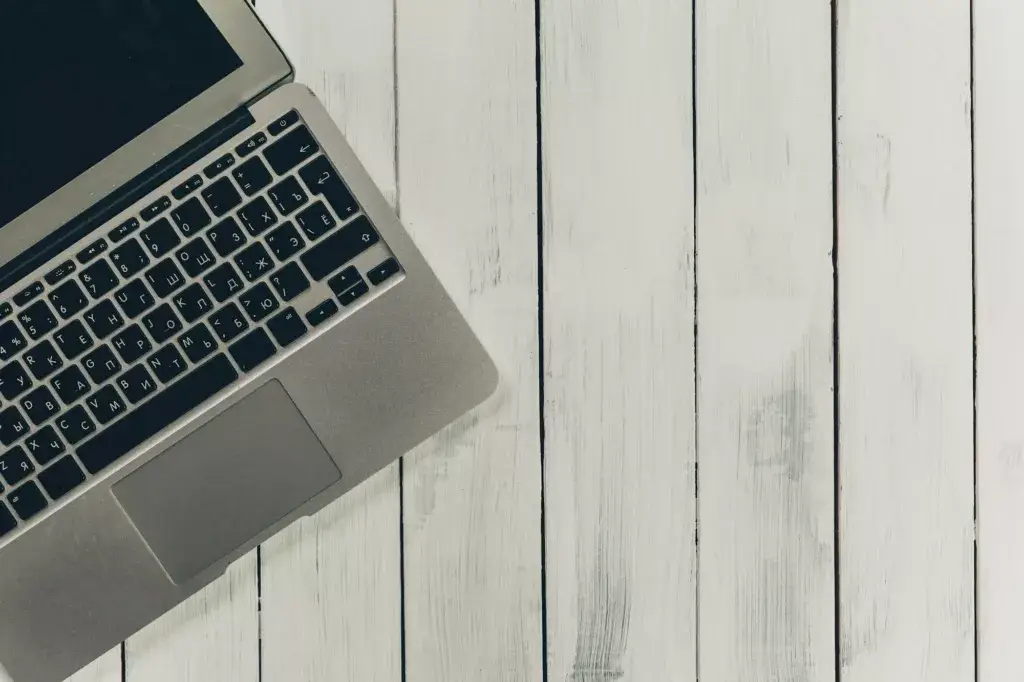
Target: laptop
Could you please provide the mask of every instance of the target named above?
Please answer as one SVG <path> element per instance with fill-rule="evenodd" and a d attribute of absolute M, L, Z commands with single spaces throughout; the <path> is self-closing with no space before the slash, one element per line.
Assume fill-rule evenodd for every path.
<path fill-rule="evenodd" d="M 34 0 L 0 5 L 0 63 L 7 65 L 0 106 L 0 669 L 15 682 L 59 682 L 220 576 L 229 565 L 296 519 L 314 513 L 486 399 L 497 386 L 497 373 L 488 355 L 315 95 L 294 80 L 288 59 L 244 0 Z"/>

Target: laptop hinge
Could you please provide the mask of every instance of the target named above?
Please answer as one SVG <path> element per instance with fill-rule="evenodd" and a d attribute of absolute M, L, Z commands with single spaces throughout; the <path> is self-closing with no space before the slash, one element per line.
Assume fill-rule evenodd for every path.
<path fill-rule="evenodd" d="M 235 110 L 184 145 L 154 164 L 117 190 L 49 235 L 15 259 L 0 269 L 0 292 L 4 291 L 54 256 L 74 243 L 83 239 L 158 187 L 183 171 L 214 149 L 254 124 L 255 120 L 245 105 Z"/>

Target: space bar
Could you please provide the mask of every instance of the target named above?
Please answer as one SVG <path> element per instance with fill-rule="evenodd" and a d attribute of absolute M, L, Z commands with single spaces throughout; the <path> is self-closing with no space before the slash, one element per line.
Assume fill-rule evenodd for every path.
<path fill-rule="evenodd" d="M 76 449 L 77 454 L 90 473 L 95 474 L 127 454 L 235 381 L 239 375 L 225 355 L 221 354 L 186 376 L 120 420 L 103 430 L 96 436 Z"/>

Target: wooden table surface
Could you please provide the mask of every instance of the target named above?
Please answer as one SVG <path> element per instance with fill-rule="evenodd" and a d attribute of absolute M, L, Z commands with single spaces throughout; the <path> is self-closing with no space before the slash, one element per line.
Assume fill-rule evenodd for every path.
<path fill-rule="evenodd" d="M 430 441 L 329 509 L 281 534 L 208 589 L 73 679 L 79 682 L 678 682 L 1017 682 L 1024 678 L 1024 159 L 1024 2 L 929 0 L 779 0 L 343 0 L 257 0 L 257 10 L 290 53 L 303 80 L 319 94 L 501 366 L 506 384 L 493 403 Z"/>

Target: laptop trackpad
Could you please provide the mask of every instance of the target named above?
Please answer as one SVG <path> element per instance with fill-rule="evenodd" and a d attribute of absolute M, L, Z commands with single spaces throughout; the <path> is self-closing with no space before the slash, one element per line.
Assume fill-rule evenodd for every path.
<path fill-rule="evenodd" d="M 115 496 L 175 584 L 183 585 L 342 478 L 340 472 L 280 383 L 272 381 L 112 487 Z"/>

